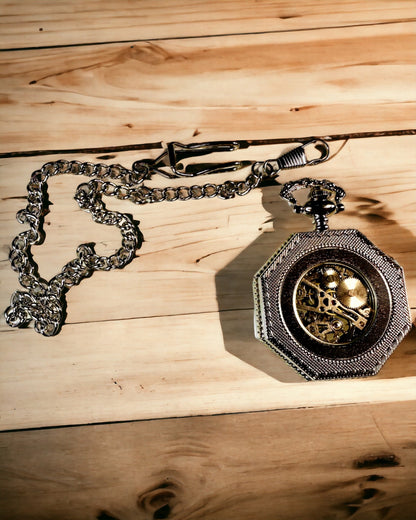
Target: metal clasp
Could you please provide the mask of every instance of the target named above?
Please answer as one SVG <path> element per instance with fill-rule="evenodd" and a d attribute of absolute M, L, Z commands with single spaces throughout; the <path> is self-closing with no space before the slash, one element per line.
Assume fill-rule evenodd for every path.
<path fill-rule="evenodd" d="M 322 154 L 318 157 L 313 159 L 307 159 L 306 165 L 314 165 L 319 164 L 326 161 L 329 157 L 330 153 L 330 148 L 328 144 L 325 140 L 316 138 L 318 139 L 313 139 L 309 141 L 303 145 L 304 151 L 308 147 L 312 145 L 317 150 Z"/>
<path fill-rule="evenodd" d="M 191 177 L 229 171 L 234 171 L 251 166 L 261 166 L 263 177 L 276 178 L 281 170 L 289 169 L 318 164 L 328 159 L 330 151 L 326 141 L 317 138 L 309 141 L 293 149 L 276 159 L 261 162 L 248 160 L 227 162 L 212 162 L 198 163 L 191 161 L 197 157 L 219 152 L 232 152 L 250 147 L 252 143 L 245 141 L 217 141 L 188 144 L 169 142 L 163 152 L 154 160 L 148 159 L 136 161 L 132 167 L 137 177 L 136 183 L 156 173 L 168 178 Z M 319 151 L 321 155 L 314 158 L 308 158 L 305 151 L 309 147 L 313 147 Z"/>
<path fill-rule="evenodd" d="M 190 177 L 227 171 L 234 171 L 251 165 L 254 161 L 237 161 L 220 163 L 216 162 L 212 163 L 184 163 L 187 159 L 219 152 L 230 152 L 250 147 L 248 143 L 243 141 L 239 142 L 235 141 L 214 141 L 202 143 L 186 144 L 175 142 L 168 143 L 165 150 L 154 160 L 136 161 L 131 168 L 136 171 L 142 171 L 145 164 L 150 173 L 158 173 L 168 178 Z M 170 171 L 163 169 L 169 167 Z"/>
<path fill-rule="evenodd" d="M 330 153 L 330 149 L 328 143 L 321 139 L 313 139 L 291 150 L 277 159 L 279 170 L 284 169 L 290 169 L 319 164 L 327 160 Z M 306 154 L 306 148 L 312 147 L 320 151 L 321 155 L 315 158 L 308 158 Z"/>

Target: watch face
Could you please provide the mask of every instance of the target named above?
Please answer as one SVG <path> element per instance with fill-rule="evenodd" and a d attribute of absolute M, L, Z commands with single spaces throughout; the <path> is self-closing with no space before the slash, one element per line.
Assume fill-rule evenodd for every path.
<path fill-rule="evenodd" d="M 337 247 L 328 247 L 306 253 L 291 266 L 282 282 L 282 290 L 278 292 L 276 304 L 280 309 L 286 326 L 294 338 L 300 342 L 304 348 L 315 354 L 329 358 L 345 359 L 354 357 L 370 349 L 382 335 L 388 324 L 391 314 L 391 294 L 385 278 L 375 266 L 356 252 Z"/>
<path fill-rule="evenodd" d="M 411 322 L 402 269 L 397 263 L 374 246 L 366 237 L 356 230 L 329 230 L 322 232 L 299 233 L 292 236 L 283 247 L 270 258 L 254 277 L 255 319 L 256 337 L 265 343 L 308 379 L 324 379 L 344 377 L 356 377 L 376 374 L 404 335 L 410 330 Z"/>
<path fill-rule="evenodd" d="M 366 334 L 371 326 L 377 311 L 376 306 L 377 301 L 375 291 L 369 279 L 361 272 L 349 265 L 339 262 L 323 261 L 306 270 L 300 277 L 294 289 L 293 298 L 293 304 L 297 321 L 312 338 L 328 345 L 348 345 Z"/>

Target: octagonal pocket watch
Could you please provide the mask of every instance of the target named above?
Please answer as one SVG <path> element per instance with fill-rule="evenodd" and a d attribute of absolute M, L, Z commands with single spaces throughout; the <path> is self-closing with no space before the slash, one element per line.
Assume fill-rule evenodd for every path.
<path fill-rule="evenodd" d="M 341 188 L 326 180 L 303 179 L 283 185 L 281 196 L 293 206 L 295 212 L 312 216 L 315 224 L 315 231 L 294 233 L 286 242 L 256 273 L 253 284 L 255 305 L 255 336 L 281 356 L 306 379 L 328 379 L 369 376 L 377 373 L 411 327 L 411 321 L 405 286 L 403 269 L 395 261 L 380 250 L 356 229 L 328 230 L 328 216 L 344 209 L 341 200 L 346 194 Z M 293 192 L 302 188 L 309 189 L 309 199 L 303 206 L 296 201 Z"/>

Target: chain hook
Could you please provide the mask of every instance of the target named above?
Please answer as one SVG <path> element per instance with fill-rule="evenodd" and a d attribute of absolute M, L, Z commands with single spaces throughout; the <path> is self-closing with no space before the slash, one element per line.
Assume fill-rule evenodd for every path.
<path fill-rule="evenodd" d="M 157 173 L 168 178 L 191 177 L 228 171 L 234 171 L 251 165 L 254 161 L 238 161 L 219 163 L 197 163 L 183 164 L 183 161 L 191 158 L 218 152 L 231 152 L 249 147 L 248 143 L 244 141 L 213 141 L 209 142 L 185 144 L 177 142 L 171 142 L 166 145 L 166 149 L 154 160 L 141 160 L 137 161 L 133 164 L 132 169 L 137 172 L 142 172 L 145 166 L 150 174 Z M 166 172 L 165 167 L 171 170 Z"/>
<path fill-rule="evenodd" d="M 282 170 L 300 168 L 306 166 L 310 166 L 319 164 L 327 160 L 330 154 L 330 149 L 328 143 L 322 139 L 314 138 L 287 152 L 276 159 L 272 159 L 257 163 L 257 168 L 261 171 L 264 178 L 269 178 L 273 179 L 277 178 Z M 312 147 L 320 151 L 320 156 L 313 158 L 308 158 L 305 150 L 310 147 Z"/>
<path fill-rule="evenodd" d="M 328 144 L 324 139 L 315 138 L 302 145 L 304 150 L 312 145 L 316 149 L 321 152 L 321 156 L 313 159 L 306 160 L 306 165 L 314 165 L 319 164 L 326 161 L 329 157 L 330 153 L 330 149 Z"/>
<path fill-rule="evenodd" d="M 320 164 L 328 159 L 330 151 L 328 143 L 321 139 L 313 139 L 293 149 L 279 157 L 276 162 L 280 170 L 298 168 L 307 166 Z M 322 154 L 316 158 L 308 158 L 306 154 L 306 149 L 311 147 L 318 150 Z"/>

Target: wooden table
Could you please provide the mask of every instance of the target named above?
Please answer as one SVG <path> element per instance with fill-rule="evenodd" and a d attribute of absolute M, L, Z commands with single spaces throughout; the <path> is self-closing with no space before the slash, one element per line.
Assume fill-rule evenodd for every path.
<path fill-rule="evenodd" d="M 308 219 L 293 215 L 279 196 L 279 185 L 271 185 L 230 200 L 211 199 L 140 206 L 112 200 L 110 208 L 130 212 L 140 223 L 145 240 L 136 259 L 123 270 L 97 273 L 69 291 L 66 323 L 58 336 L 45 338 L 28 329 L 11 329 L 1 317 L 0 519 L 126 520 L 131 519 L 298 519 L 411 520 L 416 514 L 415 422 L 416 338 L 412 330 L 377 376 L 365 379 L 307 382 L 253 337 L 251 279 L 255 271 L 292 232 L 311 228 Z M 224 1 L 49 1 L 1 2 L 1 87 L 2 115 L 0 154 L 1 180 L 1 309 L 6 308 L 18 281 L 7 260 L 10 242 L 24 227 L 15 220 L 15 213 L 25 205 L 25 187 L 32 171 L 57 158 L 130 165 L 134 160 L 157 157 L 164 141 L 252 140 L 253 147 L 221 160 L 274 158 L 307 135 L 329 138 L 332 160 L 313 168 L 285 173 L 285 181 L 306 176 L 330 179 L 347 189 L 346 212 L 333 218 L 332 228 L 358 228 L 404 267 L 413 319 L 416 305 L 415 222 L 414 216 L 416 148 L 415 6 L 413 1 L 312 2 Z M 121 240 L 116 230 L 94 224 L 72 199 L 80 178 L 63 175 L 49 182 L 50 212 L 45 218 L 46 242 L 33 250 L 41 275 L 47 280 L 56 274 L 81 242 L 94 242 L 100 254 L 112 254 Z M 209 177 L 209 182 L 237 178 L 238 172 Z M 159 177 L 151 185 L 164 186 L 176 183 Z"/>

